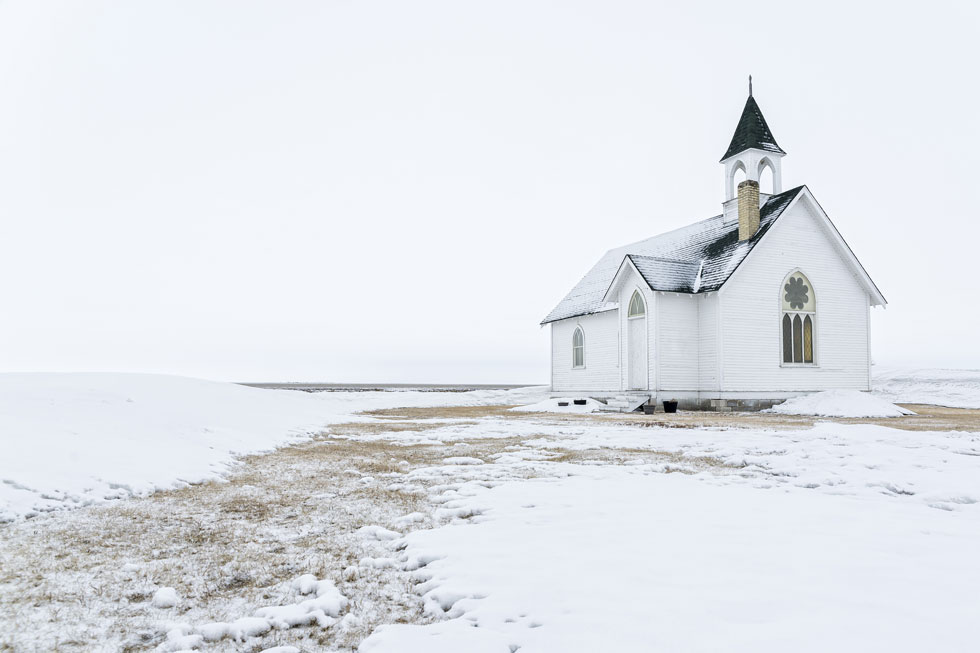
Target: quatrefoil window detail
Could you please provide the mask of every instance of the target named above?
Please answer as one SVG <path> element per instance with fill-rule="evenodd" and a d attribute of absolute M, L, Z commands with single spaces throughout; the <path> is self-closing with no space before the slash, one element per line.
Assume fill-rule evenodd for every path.
<path fill-rule="evenodd" d="M 809 288 L 801 277 L 793 277 L 788 280 L 784 287 L 785 292 L 784 301 L 788 303 L 792 309 L 802 310 L 809 301 Z"/>

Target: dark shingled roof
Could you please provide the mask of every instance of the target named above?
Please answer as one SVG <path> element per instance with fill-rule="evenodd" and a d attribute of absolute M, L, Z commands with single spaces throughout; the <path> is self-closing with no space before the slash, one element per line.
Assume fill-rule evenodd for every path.
<path fill-rule="evenodd" d="M 677 260 L 665 258 L 628 254 L 628 257 L 653 290 L 674 292 L 693 293 L 698 270 L 702 267 L 699 262 Z"/>
<path fill-rule="evenodd" d="M 609 251 L 600 260 L 544 320 L 541 324 L 616 308 L 616 304 L 603 304 L 604 295 L 626 257 L 630 259 L 652 289 L 672 292 L 697 293 L 716 291 L 724 284 L 742 261 L 804 187 L 800 186 L 769 198 L 760 209 L 760 228 L 750 239 L 738 241 L 738 218 L 726 220 L 722 214 L 677 230 Z"/>
<path fill-rule="evenodd" d="M 777 144 L 756 101 L 749 95 L 729 147 L 722 159 L 722 161 L 747 149 L 753 148 L 775 153 L 786 154 Z"/>

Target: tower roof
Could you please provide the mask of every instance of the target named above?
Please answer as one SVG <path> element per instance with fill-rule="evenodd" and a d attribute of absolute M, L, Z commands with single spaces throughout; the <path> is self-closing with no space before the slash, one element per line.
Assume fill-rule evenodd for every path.
<path fill-rule="evenodd" d="M 722 159 L 722 161 L 747 149 L 752 148 L 782 154 L 786 153 L 777 144 L 756 101 L 750 92 L 729 147 Z"/>

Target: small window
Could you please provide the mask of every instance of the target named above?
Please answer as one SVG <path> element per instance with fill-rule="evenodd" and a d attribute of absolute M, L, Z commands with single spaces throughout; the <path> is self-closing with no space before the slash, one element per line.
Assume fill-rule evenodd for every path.
<path fill-rule="evenodd" d="M 641 317 L 645 316 L 645 304 L 639 291 L 634 291 L 629 304 L 628 313 L 628 318 Z"/>
<path fill-rule="evenodd" d="M 581 327 L 577 327 L 573 333 L 572 344 L 572 356 L 573 368 L 580 368 L 584 367 L 584 333 Z"/>
<path fill-rule="evenodd" d="M 816 303 L 812 285 L 803 273 L 795 272 L 787 276 L 782 285 L 780 291 L 782 309 L 780 327 L 782 351 L 782 360 L 784 364 L 813 364 L 815 360 L 814 353 L 814 327 L 816 316 Z"/>

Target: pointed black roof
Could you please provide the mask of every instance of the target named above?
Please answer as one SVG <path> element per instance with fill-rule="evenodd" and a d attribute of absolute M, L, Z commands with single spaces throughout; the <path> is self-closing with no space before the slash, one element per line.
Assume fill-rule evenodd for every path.
<path fill-rule="evenodd" d="M 722 161 L 747 149 L 753 148 L 776 153 L 786 154 L 777 144 L 758 105 L 750 93 L 733 136 L 730 146 L 723 157 Z"/>

